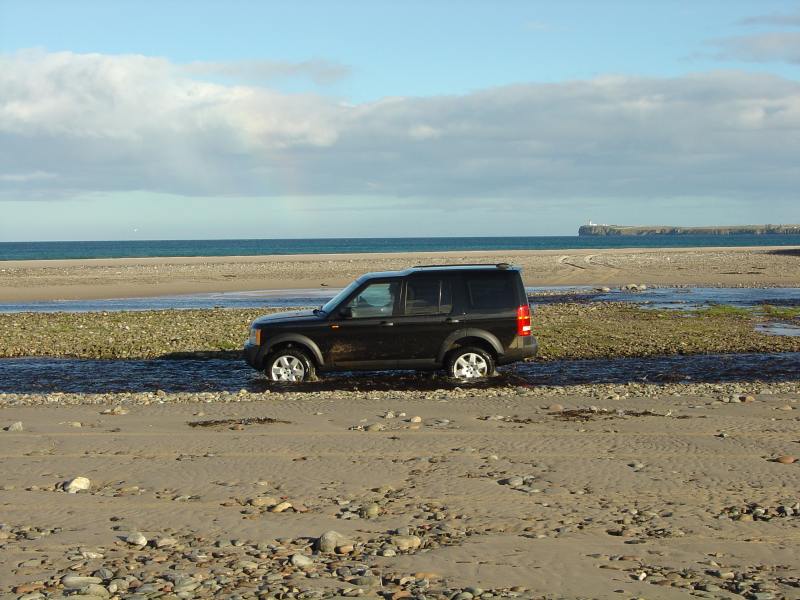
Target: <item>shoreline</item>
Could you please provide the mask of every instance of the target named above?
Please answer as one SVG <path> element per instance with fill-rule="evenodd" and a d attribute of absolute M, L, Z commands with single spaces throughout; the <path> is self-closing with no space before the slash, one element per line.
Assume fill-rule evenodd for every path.
<path fill-rule="evenodd" d="M 438 252 L 274 255 L 252 256 L 182 257 L 0 261 L 0 302 L 141 298 L 190 294 L 342 287 L 364 272 L 401 269 L 422 263 L 508 262 L 522 266 L 524 285 L 535 287 L 564 286 L 617 286 L 636 283 L 659 286 L 748 287 L 796 287 L 800 279 L 800 247 L 793 246 L 656 248 Z"/>

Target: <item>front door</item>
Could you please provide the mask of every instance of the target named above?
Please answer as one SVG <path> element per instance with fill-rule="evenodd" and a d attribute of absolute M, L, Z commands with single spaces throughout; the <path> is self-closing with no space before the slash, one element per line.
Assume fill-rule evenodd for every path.
<path fill-rule="evenodd" d="M 367 283 L 355 293 L 353 297 L 339 308 L 339 313 L 330 322 L 330 360 L 337 368 L 364 368 L 389 369 L 395 367 L 396 361 L 402 353 L 402 344 L 397 335 L 394 321 L 399 309 L 401 282 L 397 280 L 380 280 Z"/>

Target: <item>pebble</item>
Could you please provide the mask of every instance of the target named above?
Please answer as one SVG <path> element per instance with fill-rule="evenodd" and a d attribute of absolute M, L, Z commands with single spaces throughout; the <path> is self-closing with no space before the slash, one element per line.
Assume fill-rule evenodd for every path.
<path fill-rule="evenodd" d="M 421 544 L 421 539 L 415 535 L 396 535 L 391 538 L 391 543 L 401 551 L 406 551 L 419 548 Z"/>
<path fill-rule="evenodd" d="M 317 549 L 323 553 L 333 553 L 337 548 L 348 545 L 351 545 L 351 541 L 345 536 L 335 531 L 331 530 L 322 534 L 317 541 Z"/>
<path fill-rule="evenodd" d="M 776 458 L 775 461 L 781 464 L 786 464 L 786 465 L 795 463 L 798 459 L 794 456 L 790 455 L 783 455 Z"/>
<path fill-rule="evenodd" d="M 131 532 L 125 539 L 126 542 L 132 545 L 141 546 L 147 545 L 148 539 L 140 532 Z"/>
<path fill-rule="evenodd" d="M 290 561 L 292 565 L 301 568 L 305 568 L 313 565 L 314 563 L 313 559 L 309 557 L 299 553 L 294 553 L 291 557 Z"/>
<path fill-rule="evenodd" d="M 275 498 L 271 496 L 264 496 L 262 497 L 258 497 L 252 498 L 247 501 L 247 505 L 248 504 L 255 507 L 273 507 L 279 504 L 279 501 Z"/>
<path fill-rule="evenodd" d="M 289 509 L 293 506 L 291 502 L 285 501 L 273 506 L 269 510 L 273 513 L 280 513 L 284 512 Z"/>
<path fill-rule="evenodd" d="M 103 582 L 101 578 L 90 576 L 83 576 L 68 574 L 61 579 L 61 582 L 66 589 L 80 589 L 91 584 L 99 584 Z"/>
<path fill-rule="evenodd" d="M 91 481 L 87 478 L 82 476 L 78 476 L 67 482 L 63 486 L 64 491 L 71 494 L 75 494 L 79 491 L 84 491 L 90 489 L 91 485 Z"/>
<path fill-rule="evenodd" d="M 6 428 L 7 433 L 8 432 L 20 432 L 24 431 L 24 427 L 22 422 L 21 421 L 17 421 L 12 423 Z"/>

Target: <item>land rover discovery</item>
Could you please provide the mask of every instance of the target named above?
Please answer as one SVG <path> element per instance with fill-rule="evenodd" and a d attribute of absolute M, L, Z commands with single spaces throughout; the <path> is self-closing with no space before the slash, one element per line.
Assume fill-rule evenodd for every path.
<path fill-rule="evenodd" d="M 503 365 L 535 356 L 538 344 L 532 334 L 531 311 L 518 267 L 502 263 L 495 265 L 443 265 L 419 266 L 400 271 L 368 273 L 358 278 L 323 306 L 313 310 L 285 312 L 263 316 L 252 323 L 244 351 L 248 365 L 265 372 L 271 381 L 298 382 L 313 379 L 318 371 L 416 369 L 422 370 L 443 369 L 454 378 L 469 380 L 493 375 L 496 365 Z"/>

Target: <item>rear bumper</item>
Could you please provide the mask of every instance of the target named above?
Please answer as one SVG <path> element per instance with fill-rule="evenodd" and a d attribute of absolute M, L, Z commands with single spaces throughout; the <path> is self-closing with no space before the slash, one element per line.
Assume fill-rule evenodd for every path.
<path fill-rule="evenodd" d="M 519 335 L 507 349 L 505 353 L 497 358 L 497 365 L 504 365 L 536 357 L 538 350 L 538 342 L 534 336 L 519 337 Z"/>

